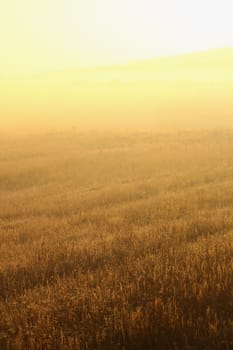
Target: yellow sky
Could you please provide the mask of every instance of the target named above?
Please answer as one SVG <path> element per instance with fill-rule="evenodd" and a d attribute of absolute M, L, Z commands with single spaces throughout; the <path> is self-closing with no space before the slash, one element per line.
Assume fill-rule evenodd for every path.
<path fill-rule="evenodd" d="M 166 55 L 220 47 L 233 46 L 233 26 L 232 22 L 233 0 L 119 0 L 0 0 L 0 54 L 1 59 L 0 72 L 35 72 L 58 69 L 74 69 L 83 66 L 109 64 Z"/>

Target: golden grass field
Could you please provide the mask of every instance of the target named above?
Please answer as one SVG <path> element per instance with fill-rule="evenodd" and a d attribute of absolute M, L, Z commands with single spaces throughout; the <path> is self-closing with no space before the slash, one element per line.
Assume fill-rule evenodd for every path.
<path fill-rule="evenodd" d="M 217 130 L 207 131 L 106 133 L 69 131 L 68 132 L 19 137 L 1 137 L 0 142 L 0 350 L 7 350 L 87 349 L 94 350 L 233 350 L 233 131 Z"/>

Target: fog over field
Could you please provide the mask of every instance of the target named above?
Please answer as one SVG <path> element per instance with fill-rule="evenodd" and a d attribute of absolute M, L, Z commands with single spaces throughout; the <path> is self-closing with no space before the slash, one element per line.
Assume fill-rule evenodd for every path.
<path fill-rule="evenodd" d="M 7 350 L 85 349 L 182 350 L 186 349 L 225 350 L 232 349 L 233 335 L 233 131 L 226 130 L 169 132 L 82 132 L 73 130 L 72 132 L 49 132 L 43 134 L 1 138 L 0 145 L 0 349 Z"/>
<path fill-rule="evenodd" d="M 233 350 L 233 27 L 232 22 L 233 0 L 21 0 L 0 0 L 0 350 Z"/>
<path fill-rule="evenodd" d="M 18 130 L 32 129 L 36 130 L 50 128 L 54 130 L 62 130 L 71 128 L 104 130 L 114 128 L 141 128 L 145 129 L 162 128 L 199 128 L 232 127 L 233 95 L 233 48 L 227 49 L 219 49 L 203 52 L 135 62 L 121 65 L 83 69 L 72 71 L 59 71 L 37 74 L 3 76 L 0 83 L 1 93 L 0 113 L 1 117 L 1 129 Z"/>
<path fill-rule="evenodd" d="M 57 70 L 39 73 L 3 73 L 0 82 L 0 330 L 0 350 L 233 350 L 233 48 L 226 48 L 128 63 L 75 70 Z"/>

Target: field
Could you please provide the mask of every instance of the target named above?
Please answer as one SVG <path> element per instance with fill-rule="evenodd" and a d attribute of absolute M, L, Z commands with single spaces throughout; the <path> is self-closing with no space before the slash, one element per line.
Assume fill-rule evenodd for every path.
<path fill-rule="evenodd" d="M 74 131 L 19 137 L 1 137 L 0 142 L 0 350 L 45 350 L 49 349 L 112 350 L 233 350 L 233 131 L 224 130 L 169 132 L 91 132 L 87 133 Z"/>

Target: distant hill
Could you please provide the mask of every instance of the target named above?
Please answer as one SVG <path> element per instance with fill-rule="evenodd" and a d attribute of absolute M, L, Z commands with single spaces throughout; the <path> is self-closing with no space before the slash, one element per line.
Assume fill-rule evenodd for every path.
<path fill-rule="evenodd" d="M 83 69 L 71 71 L 58 71 L 10 81 L 2 87 L 2 102 L 0 108 L 0 115 L 5 115 L 7 121 L 16 121 L 22 125 L 37 122 L 51 125 L 74 125 L 103 128 L 115 126 L 140 127 L 147 128 L 166 125 L 190 128 L 194 126 L 207 128 L 216 126 L 233 127 L 233 48 L 229 48 L 176 56 L 152 59 L 125 64 Z"/>
<path fill-rule="evenodd" d="M 150 59 L 141 61 L 137 61 L 124 64 L 87 68 L 76 70 L 54 72 L 47 75 L 51 77 L 74 79 L 106 81 L 118 80 L 122 81 L 135 80 L 167 80 L 208 79 L 232 79 L 233 73 L 233 48 L 225 48 L 187 54 Z"/>

